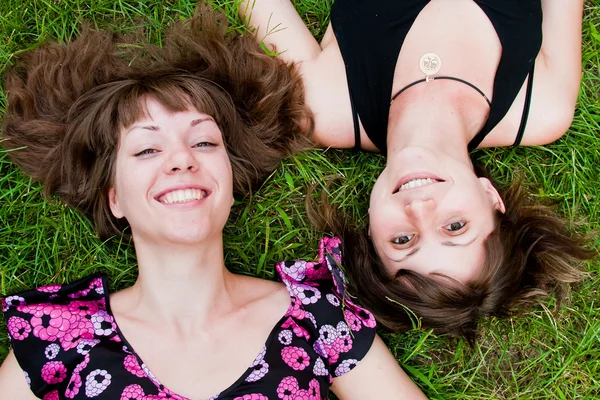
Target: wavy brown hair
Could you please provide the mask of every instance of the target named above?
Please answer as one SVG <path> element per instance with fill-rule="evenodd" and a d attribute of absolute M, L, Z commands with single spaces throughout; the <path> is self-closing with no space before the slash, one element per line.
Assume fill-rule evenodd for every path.
<path fill-rule="evenodd" d="M 42 182 L 47 195 L 55 194 L 90 218 L 102 239 L 121 232 L 126 225 L 112 217 L 108 203 L 108 191 L 111 187 L 120 132 L 146 114 L 144 99 L 151 97 L 173 112 L 194 108 L 213 116 L 220 128 L 232 164 L 235 194 L 245 195 L 274 170 L 283 158 L 309 147 L 313 126 L 312 115 L 304 103 L 303 85 L 293 66 L 265 54 L 251 37 L 229 32 L 224 16 L 202 4 L 191 19 L 176 24 L 167 32 L 162 48 L 145 42 L 140 34 L 128 37 L 86 28 L 76 40 L 65 44 L 49 43 L 20 55 L 15 65 L 7 72 L 5 84 L 8 101 L 3 128 L 3 144 L 15 164 L 31 177 Z"/>
<path fill-rule="evenodd" d="M 391 332 L 407 331 L 420 322 L 421 327 L 445 334 L 464 337 L 471 345 L 475 344 L 478 322 L 486 316 L 507 317 L 520 313 L 552 295 L 560 302 L 568 293 L 569 285 L 580 280 L 584 274 L 580 268 L 582 261 L 593 258 L 596 253 L 586 247 L 587 237 L 570 232 L 567 222 L 553 211 L 550 206 L 538 204 L 529 196 L 518 178 L 508 188 L 499 190 L 506 208 L 506 213 L 496 212 L 495 227 L 484 243 L 485 259 L 481 275 L 465 284 L 444 276 L 427 276 L 408 270 L 400 270 L 397 279 L 387 273 L 369 237 L 368 228 L 357 229 L 336 209 L 329 204 L 323 191 L 321 210 L 317 211 L 313 204 L 308 204 L 309 217 L 318 229 L 331 231 L 342 240 L 343 264 L 350 281 L 350 288 L 361 304 L 374 313 L 379 323 Z M 486 171 L 476 167 L 478 175 L 490 178 Z"/>

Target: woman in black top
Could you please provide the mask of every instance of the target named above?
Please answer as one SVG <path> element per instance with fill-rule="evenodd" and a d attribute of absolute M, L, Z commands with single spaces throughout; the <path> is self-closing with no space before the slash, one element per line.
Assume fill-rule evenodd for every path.
<path fill-rule="evenodd" d="M 479 147 L 547 144 L 561 137 L 571 124 L 580 81 L 580 40 L 583 1 L 531 0 L 431 0 L 378 1 L 336 0 L 331 11 L 331 22 L 320 45 L 310 34 L 290 2 L 259 0 L 242 4 L 239 11 L 256 30 L 257 39 L 276 50 L 282 59 L 296 63 L 304 79 L 307 103 L 315 114 L 315 141 L 324 147 L 357 148 L 385 153 L 388 163 L 376 182 L 370 197 L 369 228 L 346 239 L 346 265 L 359 295 L 389 329 L 398 330 L 410 326 L 410 318 L 403 307 L 393 305 L 398 301 L 418 314 L 425 326 L 473 338 L 480 315 L 506 315 L 514 305 L 533 301 L 539 295 L 559 289 L 561 282 L 571 282 L 578 276 L 572 262 L 591 256 L 564 228 L 564 223 L 542 206 L 525 206 L 524 193 L 514 187 L 505 194 L 475 168 L 468 151 Z"/>

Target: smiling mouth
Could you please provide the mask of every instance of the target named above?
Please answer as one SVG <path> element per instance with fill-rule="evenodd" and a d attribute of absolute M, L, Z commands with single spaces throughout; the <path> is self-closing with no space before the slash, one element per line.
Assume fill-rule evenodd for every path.
<path fill-rule="evenodd" d="M 167 193 L 157 198 L 157 202 L 158 201 L 163 204 L 170 204 L 185 203 L 204 199 L 210 195 L 210 192 L 203 189 L 183 189 L 181 190 L 175 190 Z"/>
<path fill-rule="evenodd" d="M 445 181 L 431 178 L 415 178 L 403 184 L 394 190 L 393 194 L 406 190 L 429 185 Z"/>

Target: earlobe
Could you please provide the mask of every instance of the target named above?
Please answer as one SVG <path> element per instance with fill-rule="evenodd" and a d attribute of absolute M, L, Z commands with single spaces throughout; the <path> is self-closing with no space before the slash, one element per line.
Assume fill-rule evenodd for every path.
<path fill-rule="evenodd" d="M 506 210 L 504 203 L 496 188 L 493 185 L 487 178 L 478 178 L 492 204 L 496 210 L 504 214 Z"/>
<path fill-rule="evenodd" d="M 118 203 L 116 190 L 113 186 L 111 189 L 110 187 L 108 194 L 109 204 L 112 214 L 118 219 L 125 217 Z"/>

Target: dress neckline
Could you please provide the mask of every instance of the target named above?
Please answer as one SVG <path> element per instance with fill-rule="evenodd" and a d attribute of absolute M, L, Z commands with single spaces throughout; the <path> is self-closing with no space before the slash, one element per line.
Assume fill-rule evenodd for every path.
<path fill-rule="evenodd" d="M 109 288 L 107 276 L 103 274 L 102 278 L 103 294 L 105 301 L 106 312 L 113 320 L 116 329 L 116 333 L 123 344 L 136 358 L 144 373 L 145 377 L 158 387 L 165 389 L 169 392 L 182 399 L 191 400 L 190 398 L 181 395 L 162 384 L 159 379 L 155 376 L 129 342 L 119 327 L 117 320 L 111 308 Z M 260 357 L 263 351 L 267 352 L 278 334 L 278 330 L 288 317 L 289 313 L 293 310 L 293 302 L 292 295 L 287 284 L 285 286 L 288 293 L 289 300 L 289 304 L 283 316 L 278 320 L 270 331 L 264 344 L 260 351 L 254 358 L 253 363 Z M 208 398 L 207 400 L 218 400 L 242 384 L 253 371 L 252 363 L 239 378 L 238 378 L 230 385 L 222 391 Z"/>

